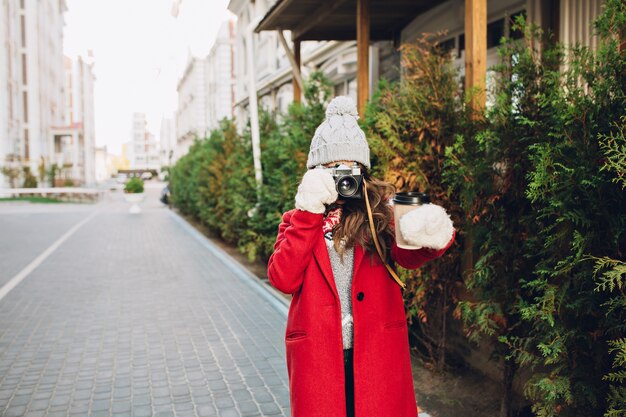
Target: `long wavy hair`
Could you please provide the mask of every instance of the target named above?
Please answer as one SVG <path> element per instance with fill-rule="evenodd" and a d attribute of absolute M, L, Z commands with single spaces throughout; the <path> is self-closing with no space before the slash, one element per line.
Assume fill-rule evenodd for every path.
<path fill-rule="evenodd" d="M 342 207 L 343 211 L 341 221 L 333 228 L 333 235 L 334 247 L 342 257 L 346 248 L 351 248 L 358 244 L 372 255 L 376 253 L 376 247 L 371 235 L 365 199 L 356 200 L 346 200 Z M 389 199 L 395 194 L 395 187 L 389 183 L 371 177 L 368 172 L 364 170 L 364 179 L 367 183 L 368 195 L 375 227 L 384 259 L 389 260 L 391 246 L 394 242 L 393 209 L 389 204 Z"/>

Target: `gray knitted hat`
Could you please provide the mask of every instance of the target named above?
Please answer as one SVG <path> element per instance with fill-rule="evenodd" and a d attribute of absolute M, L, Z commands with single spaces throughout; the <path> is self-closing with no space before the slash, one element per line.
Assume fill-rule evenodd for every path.
<path fill-rule="evenodd" d="M 364 133 L 357 123 L 358 115 L 354 101 L 348 96 L 340 96 L 333 99 L 329 104 L 326 110 L 326 118 L 318 127 L 311 142 L 307 163 L 307 168 L 311 169 L 319 165 L 342 160 L 358 162 L 370 169 L 370 150 Z"/>

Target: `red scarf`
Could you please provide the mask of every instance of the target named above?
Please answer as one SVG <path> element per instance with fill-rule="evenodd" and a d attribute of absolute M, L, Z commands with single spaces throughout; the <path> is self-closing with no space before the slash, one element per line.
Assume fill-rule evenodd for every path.
<path fill-rule="evenodd" d="M 332 233 L 334 226 L 338 224 L 341 220 L 342 213 L 342 209 L 340 206 L 329 211 L 325 216 L 323 226 L 323 233 L 325 236 L 329 233 Z"/>

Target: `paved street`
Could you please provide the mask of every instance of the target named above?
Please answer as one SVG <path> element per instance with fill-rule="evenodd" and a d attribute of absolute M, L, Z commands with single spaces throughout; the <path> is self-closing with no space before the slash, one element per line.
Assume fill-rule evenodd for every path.
<path fill-rule="evenodd" d="M 285 416 L 290 415 L 283 343 L 285 317 L 270 297 L 254 289 L 256 284 L 220 260 L 208 243 L 200 238 L 158 201 L 158 189 L 149 189 L 140 214 L 131 215 L 119 191 L 97 205 L 42 205 L 0 204 L 0 288 L 20 276 L 24 279 L 0 300 L 0 416 L 11 416 Z M 43 260 L 40 256 L 56 244 L 56 248 Z"/>

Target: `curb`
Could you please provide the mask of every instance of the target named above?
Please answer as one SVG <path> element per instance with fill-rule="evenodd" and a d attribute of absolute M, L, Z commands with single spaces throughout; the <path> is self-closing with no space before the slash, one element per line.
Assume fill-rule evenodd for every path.
<path fill-rule="evenodd" d="M 289 302 L 273 288 L 249 271 L 227 253 L 220 248 L 207 237 L 200 232 L 179 215 L 171 210 L 168 210 L 168 214 L 188 233 L 193 236 L 196 240 L 212 254 L 216 257 L 242 281 L 254 290 L 273 306 L 285 319 L 288 313 Z"/>

